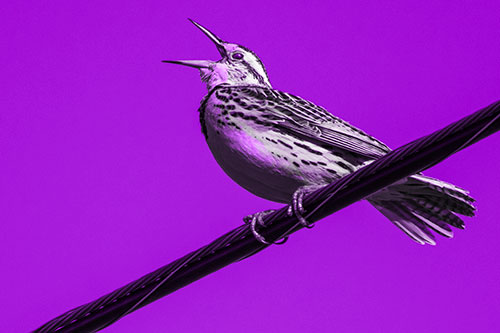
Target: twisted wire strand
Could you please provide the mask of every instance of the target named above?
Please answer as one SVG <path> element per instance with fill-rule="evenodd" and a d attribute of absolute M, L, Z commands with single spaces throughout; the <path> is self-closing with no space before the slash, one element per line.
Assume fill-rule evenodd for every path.
<path fill-rule="evenodd" d="M 46 332 L 97 331 L 112 324 L 124 316 L 200 278 L 234 262 L 249 257 L 269 246 L 256 241 L 247 225 L 241 225 L 207 245 L 180 258 L 94 301 L 72 309 L 41 326 L 34 332 Z M 374 193 L 396 181 L 435 165 L 456 152 L 478 141 L 500 129 L 500 100 L 442 129 L 405 145 L 389 153 L 381 158 L 327 186 L 305 196 L 303 203 L 307 213 L 306 217 L 309 222 L 314 222 Z M 288 216 L 287 211 L 288 205 L 264 217 L 264 226 L 259 228 L 259 233 L 267 239 L 275 241 L 287 236 L 303 227 L 294 216 Z"/>
<path fill-rule="evenodd" d="M 155 291 L 168 280 L 171 276 L 190 263 L 201 261 L 204 257 L 210 253 L 214 253 L 216 249 L 230 246 L 233 241 L 249 236 L 249 232 L 245 224 L 220 237 L 211 243 L 176 260 L 171 263 L 156 270 L 94 301 L 75 308 L 55 318 L 39 328 L 34 332 L 61 332 L 70 331 L 74 328 L 67 326 L 90 317 L 110 305 L 115 304 L 139 290 L 149 289 L 147 294 L 111 321 L 107 321 L 106 324 L 97 329 L 103 329 L 122 317 L 136 309 L 143 306 L 143 302 Z"/>

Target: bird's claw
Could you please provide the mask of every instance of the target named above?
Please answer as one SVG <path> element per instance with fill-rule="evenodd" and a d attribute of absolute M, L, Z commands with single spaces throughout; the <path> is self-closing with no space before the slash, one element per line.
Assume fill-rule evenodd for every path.
<path fill-rule="evenodd" d="M 269 242 L 261 235 L 260 235 L 256 229 L 257 224 L 261 226 L 265 225 L 263 218 L 268 215 L 276 211 L 274 210 L 266 210 L 250 215 L 249 215 L 244 218 L 243 219 L 245 223 L 250 225 L 250 228 L 255 238 L 260 242 L 267 245 L 276 244 L 283 244 L 288 238 L 289 237 L 285 237 L 282 241 L 276 242 Z"/>
<path fill-rule="evenodd" d="M 303 206 L 303 201 L 305 193 L 306 194 L 314 191 L 323 186 L 319 185 L 307 185 L 298 188 L 294 193 L 292 198 L 292 202 L 289 206 L 287 211 L 289 216 L 295 215 L 301 225 L 307 228 L 311 228 L 315 225 L 310 224 L 303 216 L 305 210 Z"/>

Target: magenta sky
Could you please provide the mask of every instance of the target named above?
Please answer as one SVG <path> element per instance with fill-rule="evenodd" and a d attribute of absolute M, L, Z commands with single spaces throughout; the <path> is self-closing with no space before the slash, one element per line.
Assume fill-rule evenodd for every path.
<path fill-rule="evenodd" d="M 2 7 L 1 97 L 0 102 L 0 192 L 1 332 L 26 332 L 65 311 L 99 297 L 203 245 L 240 224 L 243 215 L 280 206 L 255 197 L 231 181 L 214 161 L 200 131 L 197 108 L 206 91 L 196 70 L 161 63 L 161 59 L 217 59 L 218 53 L 212 43 L 185 18 L 192 17 L 226 40 L 248 46 L 263 59 L 274 87 L 307 98 L 382 140 L 393 148 L 444 126 L 500 98 L 500 5 L 498 1 L 379 1 L 302 1 L 261 1 L 160 1 L 150 2 L 98 1 L 6 2 Z M 467 230 L 457 231 L 454 240 L 439 238 L 437 247 L 416 245 L 366 202 L 357 203 L 317 224 L 316 228 L 294 234 L 285 246 L 275 247 L 218 272 L 132 314 L 106 330 L 112 332 L 499 332 L 500 280 L 499 133 L 463 151 L 425 173 L 469 189 L 478 202 L 478 217 L 466 220 Z"/>

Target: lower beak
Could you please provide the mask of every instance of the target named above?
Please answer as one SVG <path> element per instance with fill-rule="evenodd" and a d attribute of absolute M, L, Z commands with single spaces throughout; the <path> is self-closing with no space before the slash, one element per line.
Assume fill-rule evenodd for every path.
<path fill-rule="evenodd" d="M 164 60 L 161 62 L 168 63 L 177 64 L 191 67 L 200 69 L 201 68 L 208 68 L 211 62 L 210 61 L 202 60 Z"/>

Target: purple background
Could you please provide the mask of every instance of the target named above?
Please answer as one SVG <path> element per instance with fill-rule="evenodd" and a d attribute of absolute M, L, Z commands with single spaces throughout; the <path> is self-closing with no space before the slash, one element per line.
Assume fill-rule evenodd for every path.
<path fill-rule="evenodd" d="M 245 214 L 280 206 L 255 197 L 231 181 L 214 161 L 200 132 L 197 109 L 205 90 L 196 70 L 160 63 L 161 59 L 219 59 L 214 45 L 185 19 L 190 16 L 225 39 L 252 48 L 266 64 L 273 87 L 310 99 L 394 147 L 434 131 L 500 98 L 500 4 L 496 1 L 444 1 L 425 4 L 413 1 L 335 2 L 328 5 L 320 2 L 268 1 L 126 2 L 73 1 L 4 3 L 2 24 L 0 140 L 0 255 L 2 271 L 0 279 L 0 332 L 29 331 L 67 310 L 97 298 L 205 244 L 238 225 Z M 357 203 L 322 221 L 312 230 L 294 234 L 285 246 L 275 246 L 241 263 L 234 264 L 132 314 L 110 327 L 107 332 L 170 331 L 191 332 L 402 332 L 496 332 L 500 331 L 499 198 L 499 133 L 459 153 L 425 173 L 467 188 L 478 201 L 479 213 L 452 241 L 439 237 L 437 247 L 418 246 L 366 202 Z"/>

